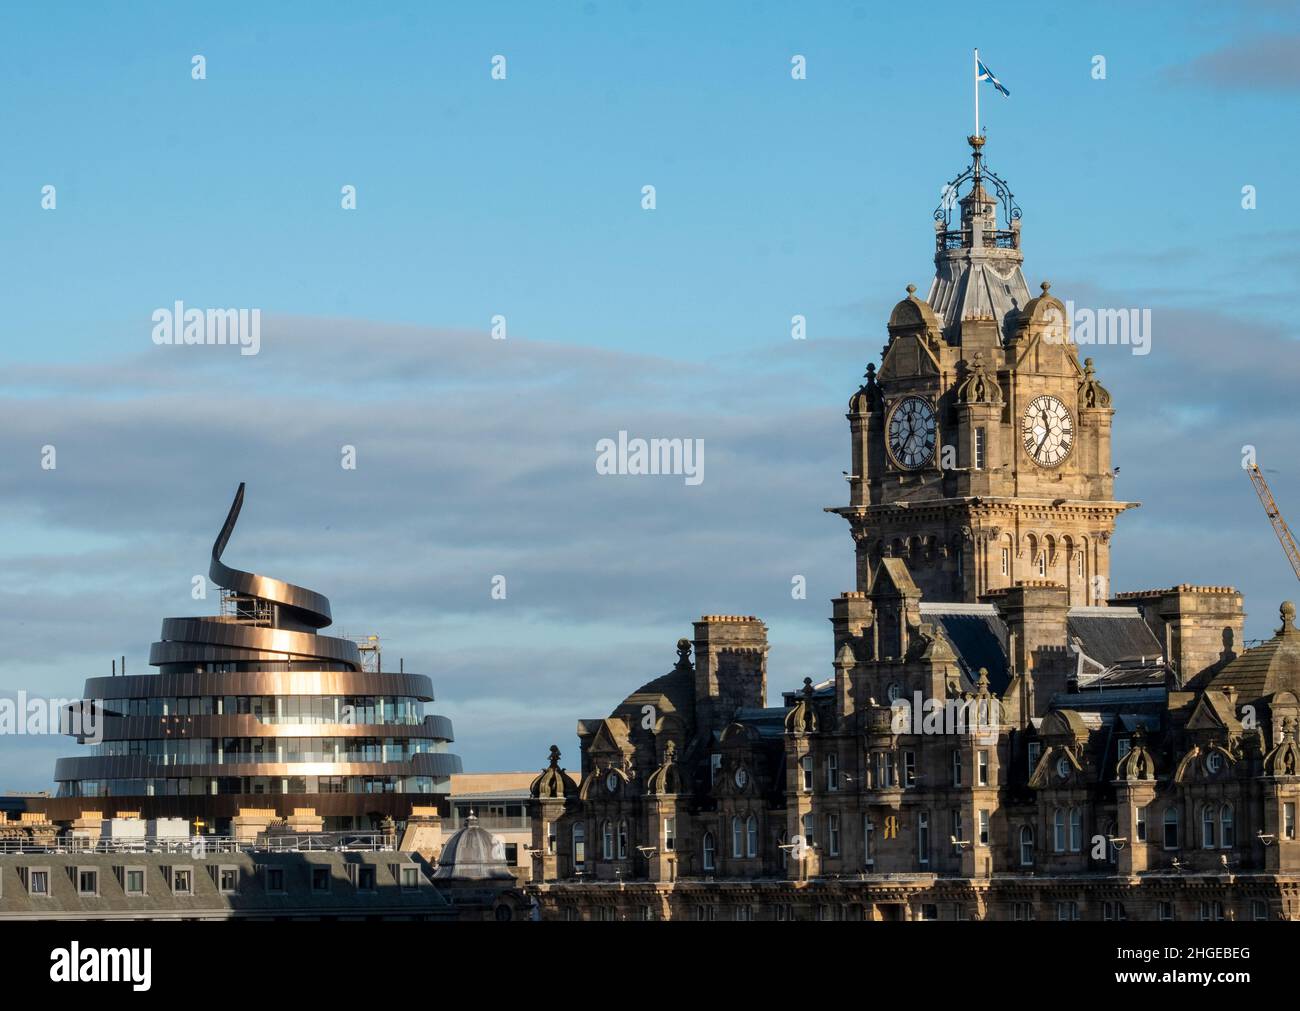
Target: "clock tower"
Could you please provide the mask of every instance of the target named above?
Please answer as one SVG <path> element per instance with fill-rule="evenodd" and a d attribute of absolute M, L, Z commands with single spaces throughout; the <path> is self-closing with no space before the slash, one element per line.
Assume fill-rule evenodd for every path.
<path fill-rule="evenodd" d="M 1070 606 L 1104 604 L 1109 595 L 1109 549 L 1116 516 L 1137 504 L 1114 501 L 1110 455 L 1111 397 L 1096 378 L 1090 358 L 1080 364 L 1064 307 L 1044 280 L 1032 298 L 1022 270 L 1021 213 L 1006 183 L 983 165 L 984 137 L 970 137 L 971 164 L 948 185 L 935 216 L 935 276 L 924 301 L 911 284 L 891 314 L 879 370 L 872 363 L 849 405 L 852 453 L 849 506 L 830 509 L 847 519 L 856 545 L 856 589 L 868 592 L 882 558 L 902 558 L 925 600 L 974 603 L 984 594 L 1022 582 L 1046 582 L 1066 587 Z"/>

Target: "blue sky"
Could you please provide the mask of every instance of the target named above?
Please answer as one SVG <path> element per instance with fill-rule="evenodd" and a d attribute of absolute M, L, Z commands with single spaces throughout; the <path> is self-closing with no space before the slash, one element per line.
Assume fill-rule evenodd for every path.
<path fill-rule="evenodd" d="M 539 766 L 552 739 L 573 753 L 573 721 L 602 713 L 673 660 L 672 644 L 701 612 L 758 612 L 772 625 L 774 690 L 828 666 L 827 598 L 851 585 L 851 540 L 821 506 L 841 502 L 848 448 L 842 406 L 885 339 L 884 319 L 908 282 L 928 285 L 939 187 L 963 167 L 971 124 L 971 46 L 1013 92 L 981 94 L 989 164 L 1009 181 L 1023 210 L 1027 276 L 1082 304 L 1152 308 L 1153 353 L 1097 348 L 1098 372 L 1116 397 L 1117 495 L 1145 505 L 1122 520 L 1115 547 L 1115 589 L 1193 582 L 1232 583 L 1247 592 L 1248 636 L 1267 636 L 1295 583 L 1238 463 L 1242 444 L 1256 445 L 1284 510 L 1300 523 L 1300 476 L 1293 462 L 1300 229 L 1292 186 L 1300 22 L 1290 4 L 932 5 L 596 2 L 393 4 L 137 4 L 10 7 L 0 49 L 0 318 L 8 367 L 0 382 L 0 558 L 12 575 L 1 628 L 19 644 L 0 668 L 0 688 L 72 692 L 121 651 L 142 659 L 162 617 L 195 609 L 187 594 L 239 480 L 250 494 L 231 562 L 325 591 L 347 630 L 378 631 L 437 685 L 471 769 Z M 595 439 L 637 429 L 707 439 L 710 471 L 704 489 L 591 481 Z M 173 302 L 260 307 L 267 321 L 264 354 L 243 360 L 152 346 L 150 313 Z M 62 742 L 0 741 L 0 789 L 44 786 Z M 361 444 L 359 471 L 339 473 L 338 444 Z M 508 603 L 487 599 L 494 573 L 512 578 Z M 35 465 L 45 443 L 61 447 L 56 475 Z M 788 599 L 792 573 L 809 576 L 809 601 Z M 809 341 L 788 339 L 792 314 L 808 317 Z M 492 315 L 508 318 L 507 341 L 486 339 Z M 339 209 L 342 185 L 357 187 L 357 211 Z M 807 81 L 790 79 L 792 55 L 807 57 Z M 507 80 L 491 80 L 493 55 L 507 57 Z M 657 187 L 657 210 L 640 209 L 645 184 Z M 192 55 L 206 57 L 207 80 L 191 79 Z M 57 187 L 57 210 L 40 208 L 44 185 Z M 1258 209 L 1241 208 L 1242 186 L 1256 187 Z"/>

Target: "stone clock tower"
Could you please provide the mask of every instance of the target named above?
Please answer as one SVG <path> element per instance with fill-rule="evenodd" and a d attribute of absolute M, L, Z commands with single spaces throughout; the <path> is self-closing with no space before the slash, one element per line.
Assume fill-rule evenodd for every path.
<path fill-rule="evenodd" d="M 1114 501 L 1110 455 L 1111 397 L 1096 379 L 1089 358 L 1081 366 L 1063 306 L 1044 281 L 1032 299 L 1022 271 L 1020 213 L 1006 184 L 982 165 L 983 137 L 971 137 L 972 164 L 947 187 L 945 201 L 935 213 L 936 273 L 925 302 L 916 297 L 914 285 L 892 311 L 880 369 L 871 364 L 849 407 L 852 446 L 851 503 L 831 510 L 848 519 L 857 550 L 857 590 L 868 591 L 881 558 L 902 558 L 926 601 L 973 602 L 985 593 L 1022 582 L 1043 581 L 1067 587 L 1070 605 L 1104 604 L 1109 594 L 1109 544 L 1117 514 L 1136 504 Z M 953 211 L 960 210 L 960 226 L 952 227 Z"/>

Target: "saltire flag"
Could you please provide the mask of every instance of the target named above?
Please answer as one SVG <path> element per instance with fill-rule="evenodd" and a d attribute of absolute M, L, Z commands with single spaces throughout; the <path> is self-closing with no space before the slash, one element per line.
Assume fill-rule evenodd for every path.
<path fill-rule="evenodd" d="M 1005 96 L 1009 97 L 1009 91 L 996 77 L 981 60 L 977 60 L 978 72 L 977 81 L 990 81 L 997 90 Z"/>

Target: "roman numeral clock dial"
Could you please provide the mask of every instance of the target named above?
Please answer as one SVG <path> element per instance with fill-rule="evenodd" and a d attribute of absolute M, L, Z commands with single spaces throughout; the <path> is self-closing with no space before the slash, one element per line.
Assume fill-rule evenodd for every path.
<path fill-rule="evenodd" d="M 914 470 L 926 465 L 934 457 L 936 442 L 936 419 L 934 411 L 929 402 L 922 397 L 910 396 L 902 399 L 891 409 L 887 423 L 887 445 L 893 461 L 904 469 Z"/>
<path fill-rule="evenodd" d="M 1057 398 L 1049 395 L 1043 395 L 1034 399 L 1025 411 L 1022 420 L 1022 438 L 1025 451 L 1035 463 L 1044 468 L 1056 467 L 1068 457 L 1072 449 L 1074 438 L 1073 418 L 1065 404 Z"/>

